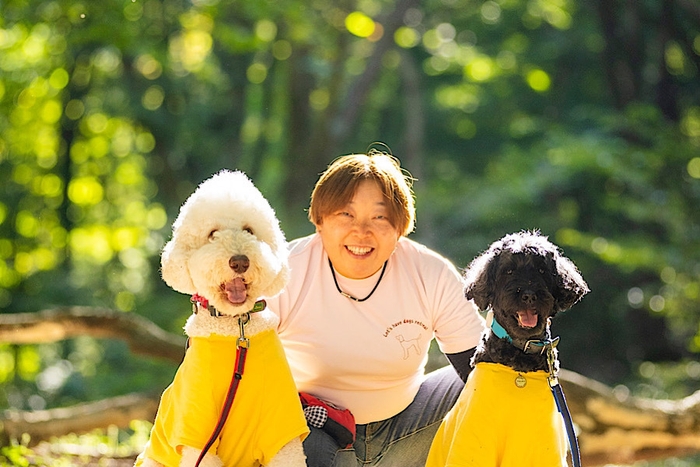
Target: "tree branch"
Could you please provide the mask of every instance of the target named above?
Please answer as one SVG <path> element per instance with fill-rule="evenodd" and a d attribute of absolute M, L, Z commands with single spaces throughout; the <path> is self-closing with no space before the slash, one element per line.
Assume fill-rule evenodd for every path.
<path fill-rule="evenodd" d="M 69 407 L 35 411 L 6 410 L 0 413 L 0 445 L 8 446 L 11 439 L 20 439 L 23 434 L 30 434 L 30 445 L 35 445 L 42 441 L 49 440 L 53 437 L 72 433 L 83 434 L 98 428 L 105 428 L 112 425 L 122 428 L 127 428 L 132 420 L 153 420 L 158 406 L 159 397 L 134 393 L 89 403 L 84 403 Z"/>
<path fill-rule="evenodd" d="M 560 377 L 579 436 L 583 465 L 630 464 L 637 461 L 689 455 L 700 452 L 700 391 L 681 400 L 658 400 L 616 397 L 611 388 L 576 373 L 562 370 Z M 169 359 L 177 364 L 181 361 L 184 350 L 182 337 L 167 333 L 149 321 L 137 315 L 101 309 L 70 307 L 36 313 L 0 315 L 0 341 L 15 343 L 45 343 L 82 335 L 123 339 L 137 353 Z M 126 428 L 133 419 L 152 420 L 157 409 L 158 397 L 144 394 L 130 394 L 123 396 L 62 408 L 39 411 L 6 410 L 0 414 L 0 445 L 21 437 L 23 433 L 29 434 L 33 444 L 51 437 L 72 433 L 84 433 L 100 427 L 115 426 Z"/>
<path fill-rule="evenodd" d="M 136 314 L 97 308 L 77 307 L 64 307 L 32 313 L 4 314 L 0 316 L 0 342 L 15 344 L 48 343 L 84 335 L 99 338 L 119 339 L 127 343 L 132 352 L 143 355 L 161 358 L 177 363 L 181 362 L 184 354 L 185 337 L 168 333 L 150 321 Z"/>
<path fill-rule="evenodd" d="M 419 2 L 415 0 L 398 0 L 393 11 L 378 20 L 384 29 L 382 37 L 375 44 L 373 53 L 369 58 L 364 72 L 350 85 L 345 101 L 344 107 L 334 120 L 331 127 L 331 136 L 333 140 L 331 147 L 335 148 L 345 140 L 356 124 L 364 103 L 382 68 L 382 60 L 384 55 L 394 44 L 394 33 L 403 23 L 403 19 L 408 9 L 418 6 Z"/>
<path fill-rule="evenodd" d="M 700 451 L 700 391 L 680 400 L 655 400 L 629 397 L 621 400 L 616 397 L 611 388 L 571 371 L 561 370 L 560 378 L 574 422 L 577 427 L 583 465 L 592 466 L 611 464 L 631 464 L 637 461 L 689 455 Z"/>

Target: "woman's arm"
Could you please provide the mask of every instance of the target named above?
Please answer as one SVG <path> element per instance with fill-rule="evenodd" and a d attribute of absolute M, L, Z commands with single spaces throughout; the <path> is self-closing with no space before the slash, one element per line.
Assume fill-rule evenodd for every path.
<path fill-rule="evenodd" d="M 448 360 L 452 365 L 455 369 L 462 380 L 466 382 L 468 375 L 472 371 L 472 367 L 470 363 L 471 359 L 475 352 L 476 348 L 472 348 L 465 351 L 456 353 L 449 354 L 445 354 Z"/>

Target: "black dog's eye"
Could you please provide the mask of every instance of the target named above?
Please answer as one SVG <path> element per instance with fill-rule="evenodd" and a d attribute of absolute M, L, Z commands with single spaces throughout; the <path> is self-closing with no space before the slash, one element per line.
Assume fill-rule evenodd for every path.
<path fill-rule="evenodd" d="M 544 268 L 540 268 L 539 271 L 539 273 L 543 275 L 545 274 L 545 270 Z"/>
<path fill-rule="evenodd" d="M 506 274 L 508 275 L 512 275 L 513 273 L 513 269 L 508 269 L 507 271 L 506 269 Z"/>
<path fill-rule="evenodd" d="M 254 235 L 253 229 L 252 228 L 248 226 L 244 226 L 243 229 L 245 231 L 251 234 L 252 235 Z"/>

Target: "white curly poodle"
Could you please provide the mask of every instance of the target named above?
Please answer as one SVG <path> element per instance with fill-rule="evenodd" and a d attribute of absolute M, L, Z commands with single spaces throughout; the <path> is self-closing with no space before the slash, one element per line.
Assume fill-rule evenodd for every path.
<path fill-rule="evenodd" d="M 301 442 L 309 432 L 297 392 L 276 331 L 279 318 L 266 308 L 262 297 L 277 295 L 285 285 L 289 274 L 286 243 L 273 209 L 244 173 L 224 170 L 202 183 L 183 205 L 173 225 L 172 239 L 165 245 L 161 258 L 163 280 L 175 290 L 193 296 L 193 312 L 185 326 L 189 347 L 172 383 L 163 393 L 149 442 L 134 465 L 146 467 L 193 467 L 199 462 L 200 467 L 242 466 L 306 466 Z M 239 345 L 248 348 L 230 412 L 218 436 L 213 437 L 237 369 Z M 249 343 L 239 340 L 241 327 Z M 213 443 L 202 457 L 201 453 L 209 442 Z"/>

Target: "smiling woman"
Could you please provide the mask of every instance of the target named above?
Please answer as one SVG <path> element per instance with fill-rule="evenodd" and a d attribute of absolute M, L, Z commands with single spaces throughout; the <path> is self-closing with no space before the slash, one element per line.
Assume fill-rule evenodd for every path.
<path fill-rule="evenodd" d="M 469 369 L 468 362 L 482 330 L 482 321 L 471 303 L 464 298 L 460 275 L 448 260 L 406 237 L 413 229 L 415 212 L 410 174 L 402 170 L 398 158 L 372 149 L 366 154 L 353 154 L 337 158 L 321 176 L 312 193 L 308 217 L 316 229 L 316 234 L 290 242 L 291 280 L 284 293 L 268 300 L 269 308 L 280 315 L 279 331 L 298 389 L 354 415 L 356 440 L 348 445 L 346 437 L 341 442 L 333 430 L 315 417 L 308 417 L 311 433 L 304 443 L 308 466 L 374 465 L 381 460 L 385 465 L 423 466 L 435 429 L 460 392 Z M 458 372 L 449 367 L 424 375 L 426 357 L 433 336 Z M 327 408 L 310 406 L 309 415 Z"/>
<path fill-rule="evenodd" d="M 395 248 L 400 236 L 398 229 L 392 224 L 383 192 L 375 182 L 368 180 L 358 184 L 354 197 L 347 205 L 334 212 L 323 217 L 320 223 L 316 225 L 316 229 L 321 238 L 324 248 L 336 270 L 344 276 L 353 279 L 364 279 L 375 273 L 384 265 Z"/>

